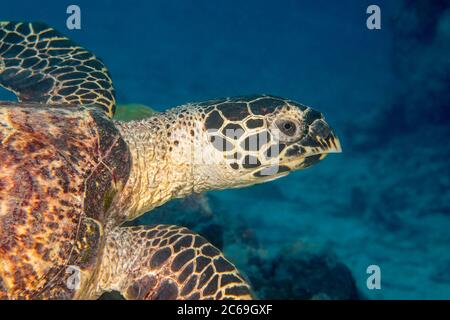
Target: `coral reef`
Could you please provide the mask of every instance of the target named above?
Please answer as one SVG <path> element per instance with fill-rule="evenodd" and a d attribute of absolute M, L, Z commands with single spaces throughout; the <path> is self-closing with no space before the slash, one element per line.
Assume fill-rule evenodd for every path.
<path fill-rule="evenodd" d="M 294 244 L 281 248 L 279 252 L 271 259 L 265 260 L 261 258 L 255 266 L 256 272 L 250 273 L 250 280 L 257 292 L 258 297 L 265 299 L 316 299 L 351 300 L 360 299 L 361 297 L 357 289 L 355 280 L 350 270 L 346 265 L 339 261 L 335 254 L 324 249 L 310 248 Z"/>

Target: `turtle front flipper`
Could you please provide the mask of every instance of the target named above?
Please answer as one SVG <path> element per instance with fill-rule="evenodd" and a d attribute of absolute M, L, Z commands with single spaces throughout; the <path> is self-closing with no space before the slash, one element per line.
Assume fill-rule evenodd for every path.
<path fill-rule="evenodd" d="M 234 266 L 224 258 L 223 254 L 202 237 L 183 227 L 164 225 L 155 225 L 151 226 L 127 227 L 118 227 L 107 235 L 106 244 L 99 272 L 99 279 L 94 290 L 99 294 L 114 290 L 118 291 L 127 299 L 167 300 L 172 299 L 251 299 L 250 288 Z"/>
<path fill-rule="evenodd" d="M 20 101 L 35 102 L 46 104 L 54 104 L 99 105 L 111 118 L 114 113 L 115 105 L 115 96 L 111 78 L 108 71 L 103 62 L 90 52 L 75 43 L 57 31 L 43 23 L 37 22 L 0 22 L 0 85 L 14 92 Z"/>

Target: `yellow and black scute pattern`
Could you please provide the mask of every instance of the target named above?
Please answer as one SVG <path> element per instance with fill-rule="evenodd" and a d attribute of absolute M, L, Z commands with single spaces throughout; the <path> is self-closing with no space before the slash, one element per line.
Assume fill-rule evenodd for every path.
<path fill-rule="evenodd" d="M 43 23 L 37 22 L 0 22 L 0 85 L 15 93 L 20 101 L 27 102 L 37 102 L 45 104 L 56 104 L 97 105 L 105 111 L 109 117 L 113 116 L 115 109 L 115 94 L 111 77 L 104 63 L 90 52 L 75 43 L 57 31 Z"/>

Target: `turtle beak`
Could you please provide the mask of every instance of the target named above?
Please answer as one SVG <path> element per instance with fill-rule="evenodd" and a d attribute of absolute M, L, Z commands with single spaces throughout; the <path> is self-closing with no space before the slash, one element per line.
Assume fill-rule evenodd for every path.
<path fill-rule="evenodd" d="M 330 133 L 326 138 L 318 136 L 312 137 L 307 137 L 300 143 L 302 146 L 303 154 L 299 156 L 296 162 L 294 169 L 302 169 L 307 168 L 319 162 L 325 158 L 328 154 L 333 153 L 341 153 L 342 151 L 341 145 L 339 140 L 334 133 Z"/>
<path fill-rule="evenodd" d="M 329 136 L 325 138 L 322 138 L 318 136 L 316 138 L 320 145 L 322 146 L 321 151 L 326 154 L 333 153 L 341 153 L 342 151 L 340 141 L 334 133 L 335 132 L 330 132 Z"/>
<path fill-rule="evenodd" d="M 306 126 L 305 136 L 300 140 L 299 144 L 306 150 L 305 154 L 311 154 L 309 155 L 319 154 L 340 153 L 342 150 L 340 142 L 333 130 L 328 124 L 321 113 L 309 108 L 305 112 L 303 120 Z"/>
<path fill-rule="evenodd" d="M 313 165 L 324 159 L 329 153 L 338 153 L 342 152 L 340 141 L 332 129 L 324 119 L 322 114 L 311 109 L 308 109 L 305 114 L 306 133 L 303 138 L 287 147 L 284 154 L 288 160 L 288 166 L 292 170 L 304 169 Z"/>

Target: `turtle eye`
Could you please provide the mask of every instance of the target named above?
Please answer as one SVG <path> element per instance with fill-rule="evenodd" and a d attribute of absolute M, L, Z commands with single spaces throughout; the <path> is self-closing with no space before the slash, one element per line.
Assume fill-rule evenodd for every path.
<path fill-rule="evenodd" d="M 297 126 L 296 125 L 293 121 L 289 120 L 287 120 L 281 119 L 283 120 L 278 120 L 276 123 L 277 128 L 284 134 L 290 137 L 292 137 L 296 134 L 297 130 Z"/>

